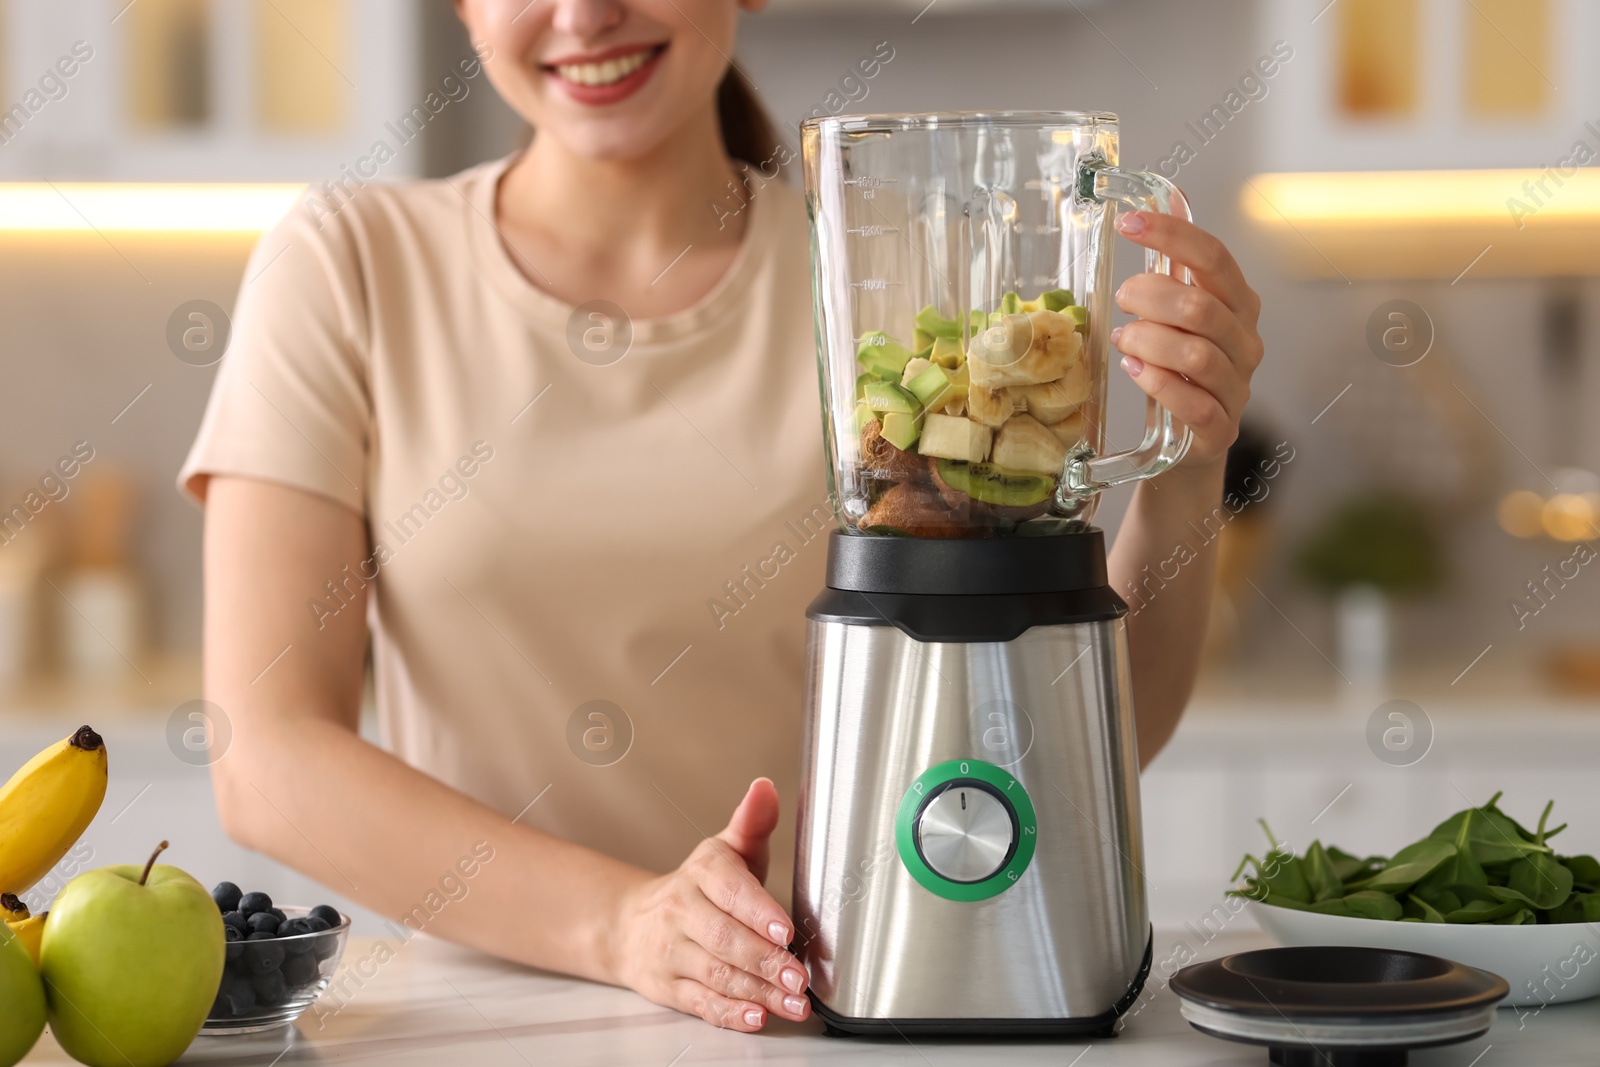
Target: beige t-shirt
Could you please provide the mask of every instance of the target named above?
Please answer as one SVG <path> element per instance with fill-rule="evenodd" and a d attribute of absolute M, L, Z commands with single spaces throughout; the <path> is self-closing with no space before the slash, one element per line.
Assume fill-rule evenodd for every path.
<path fill-rule="evenodd" d="M 509 815 L 531 825 L 657 871 L 675 867 L 702 836 L 719 831 L 752 777 L 773 777 L 785 803 L 769 886 L 788 899 L 800 738 L 806 603 L 821 587 L 830 514 L 823 468 L 804 207 L 794 188 L 772 183 L 752 197 L 746 234 L 731 271 L 699 305 L 666 318 L 632 323 L 631 345 L 618 360 L 622 328 L 550 297 L 521 274 L 491 222 L 501 160 L 443 180 L 363 188 L 333 213 L 316 193 L 262 239 L 247 268 L 228 350 L 179 485 L 203 500 L 206 474 L 250 475 L 326 495 L 363 515 L 374 555 L 339 582 L 370 581 L 376 699 L 386 745 L 410 764 Z M 340 607 L 333 594 L 306 609 L 316 615 Z"/>

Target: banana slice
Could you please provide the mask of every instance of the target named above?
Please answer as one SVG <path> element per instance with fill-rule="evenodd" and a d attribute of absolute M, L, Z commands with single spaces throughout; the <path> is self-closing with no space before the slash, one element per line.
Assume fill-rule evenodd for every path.
<path fill-rule="evenodd" d="M 1004 425 L 1013 415 L 1015 411 L 1013 398 L 1005 388 L 991 389 L 974 383 L 969 388 L 967 402 L 969 416 L 975 421 L 992 428 L 998 428 Z"/>
<path fill-rule="evenodd" d="M 1067 447 L 1056 434 L 1032 416 L 1027 414 L 1014 416 L 1001 427 L 993 442 L 991 457 L 995 464 L 1009 469 L 1045 473 L 1053 476 L 1060 473 L 1067 454 Z"/>
<path fill-rule="evenodd" d="M 1084 439 L 1086 427 L 1086 419 L 1081 411 L 1074 411 L 1065 418 L 1059 421 L 1046 424 L 1046 428 L 1050 430 L 1069 450 L 1081 443 Z"/>
<path fill-rule="evenodd" d="M 1082 361 L 1083 339 L 1071 317 L 1047 310 L 1038 310 L 1025 315 L 1005 315 L 1000 323 L 974 334 L 967 353 L 972 385 L 993 388 L 1044 383 L 1061 378 L 1074 364 Z"/>
<path fill-rule="evenodd" d="M 1013 387 L 1013 392 L 1021 392 L 1023 403 L 1018 405 L 1018 410 L 1025 410 L 1046 424 L 1057 422 L 1065 418 L 1089 398 L 1091 387 L 1087 364 L 1081 360 L 1071 366 L 1062 377 L 1054 381 L 1022 387 Z"/>

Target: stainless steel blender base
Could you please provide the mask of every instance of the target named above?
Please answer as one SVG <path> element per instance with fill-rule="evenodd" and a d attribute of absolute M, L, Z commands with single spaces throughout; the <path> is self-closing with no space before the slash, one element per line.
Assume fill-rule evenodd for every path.
<path fill-rule="evenodd" d="M 1113 1037 L 1117 1020 L 1136 1002 L 1146 982 L 1153 955 L 1153 935 L 1147 941 L 1144 957 L 1132 984 L 1120 1000 L 1102 1015 L 1087 1018 L 1045 1019 L 974 1019 L 970 1018 L 876 1019 L 850 1018 L 837 1015 L 812 992 L 808 994 L 817 1017 L 822 1018 L 827 1036 L 874 1036 L 878 1037 L 943 1036 L 957 1037 L 979 1034 L 989 1037 Z"/>
<path fill-rule="evenodd" d="M 796 952 L 810 971 L 813 1004 L 833 1029 L 851 1033 L 1078 1034 L 1106 1031 L 1137 995 L 1149 963 L 1150 932 L 1146 907 L 1125 625 L 1120 615 L 1092 621 L 1032 627 L 1010 641 L 917 641 L 892 625 L 811 619 L 809 701 L 795 885 Z M 1001 796 L 1015 816 L 1003 863 L 986 877 L 937 868 L 948 852 L 922 849 L 918 822 L 942 790 Z"/>

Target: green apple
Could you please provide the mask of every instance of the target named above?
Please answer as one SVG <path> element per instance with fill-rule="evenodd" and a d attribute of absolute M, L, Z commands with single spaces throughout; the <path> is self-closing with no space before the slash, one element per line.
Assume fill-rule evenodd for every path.
<path fill-rule="evenodd" d="M 220 912 L 206 889 L 182 870 L 153 862 L 167 843 L 163 841 L 147 864 L 104 867 L 81 874 L 67 884 L 52 907 L 42 943 L 40 964 L 53 1036 L 68 1054 L 90 1067 L 161 1067 L 180 1056 L 198 1033 L 216 997 L 225 961 L 225 941 Z"/>
<path fill-rule="evenodd" d="M 11 1067 L 29 1052 L 42 1032 L 46 1017 L 46 1003 L 38 972 L 26 948 L 18 937 L 0 922 L 0 1006 L 0 1067 Z"/>

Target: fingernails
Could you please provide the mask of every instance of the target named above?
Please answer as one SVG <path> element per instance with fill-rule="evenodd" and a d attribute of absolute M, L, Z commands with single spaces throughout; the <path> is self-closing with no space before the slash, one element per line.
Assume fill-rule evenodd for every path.
<path fill-rule="evenodd" d="M 787 946 L 790 938 L 789 928 L 784 923 L 773 921 L 768 928 L 769 938 L 775 943 L 782 946 Z"/>
<path fill-rule="evenodd" d="M 793 993 L 798 993 L 803 989 L 805 977 L 801 972 L 792 968 L 783 969 L 780 977 L 783 985 Z"/>
<path fill-rule="evenodd" d="M 1146 221 L 1142 213 L 1136 212 L 1123 212 L 1116 217 L 1115 224 L 1116 228 L 1122 233 L 1129 235 L 1136 235 L 1142 233 L 1146 227 Z"/>
<path fill-rule="evenodd" d="M 783 1000 L 783 1004 L 786 1010 L 790 1013 L 797 1016 L 804 1012 L 806 1005 L 805 999 L 799 996 L 786 996 Z"/>
<path fill-rule="evenodd" d="M 1135 356 L 1125 355 L 1121 361 L 1122 368 L 1132 377 L 1137 378 L 1142 372 L 1145 366 L 1144 362 Z"/>
<path fill-rule="evenodd" d="M 749 1025 L 753 1027 L 758 1027 L 762 1025 L 764 1017 L 761 1010 L 752 1008 L 746 1011 L 744 1015 L 744 1021 Z"/>
<path fill-rule="evenodd" d="M 1110 341 L 1113 346 L 1117 344 L 1124 328 L 1121 325 L 1113 329 L 1110 334 Z"/>

